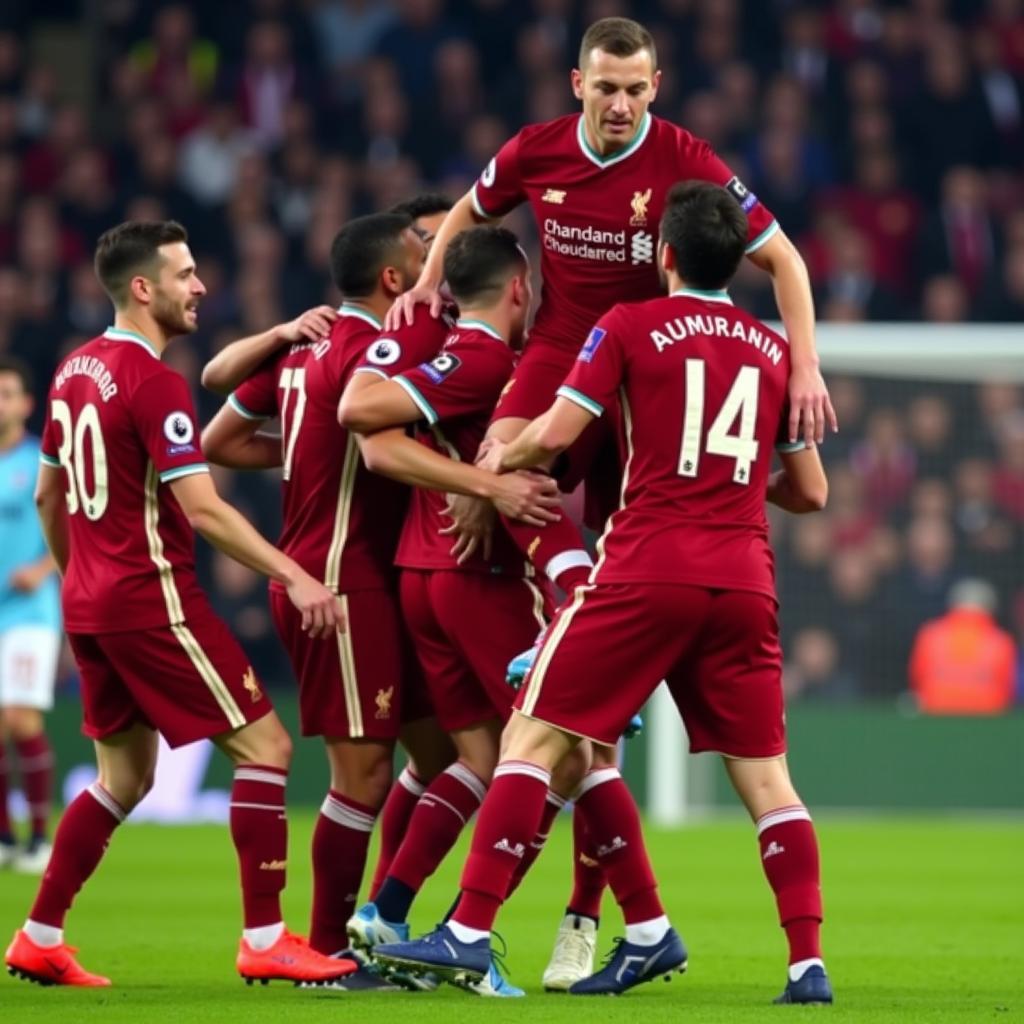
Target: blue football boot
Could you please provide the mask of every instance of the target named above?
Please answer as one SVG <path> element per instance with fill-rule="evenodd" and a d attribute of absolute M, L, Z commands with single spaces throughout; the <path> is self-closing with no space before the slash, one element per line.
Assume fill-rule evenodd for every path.
<path fill-rule="evenodd" d="M 687 952 L 680 937 L 673 928 L 669 928 L 662 940 L 654 945 L 642 945 L 630 943 L 623 938 L 615 938 L 612 952 L 606 958 L 605 966 L 599 971 L 569 987 L 569 993 L 575 995 L 614 995 L 621 994 L 638 985 L 662 977 L 669 981 L 672 973 L 684 973 L 687 965 Z"/>
<path fill-rule="evenodd" d="M 830 983 L 823 967 L 815 964 L 807 968 L 799 980 L 795 981 L 787 979 L 786 987 L 782 994 L 774 999 L 774 1004 L 833 1004 L 833 995 Z"/>
<path fill-rule="evenodd" d="M 373 959 L 387 971 L 398 971 L 412 975 L 430 973 L 454 985 L 465 988 L 480 981 L 490 973 L 493 961 L 489 938 L 470 943 L 460 941 L 447 924 L 441 924 L 433 931 L 417 939 L 379 945 L 373 949 Z"/>

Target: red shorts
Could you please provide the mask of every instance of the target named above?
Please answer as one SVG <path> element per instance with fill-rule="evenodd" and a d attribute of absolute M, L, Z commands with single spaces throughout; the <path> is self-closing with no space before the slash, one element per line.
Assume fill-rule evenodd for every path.
<path fill-rule="evenodd" d="M 446 732 L 460 730 L 498 716 L 504 721 L 509 716 L 515 693 L 505 681 L 507 662 L 534 644 L 551 608 L 546 582 L 477 573 L 443 570 L 435 571 L 402 569 L 400 585 L 401 607 L 423 671 L 438 721 Z"/>
<path fill-rule="evenodd" d="M 245 653 L 222 621 L 211 611 L 179 625 L 127 632 L 68 635 L 81 677 L 84 735 L 101 740 L 140 722 L 158 730 L 172 747 L 223 734 L 257 720 L 272 711 L 272 703 L 260 685 Z"/>
<path fill-rule="evenodd" d="M 364 590 L 340 595 L 347 619 L 347 632 L 324 638 L 310 638 L 301 628 L 301 616 L 283 591 L 273 588 L 270 593 L 271 612 L 279 635 L 291 661 L 299 685 L 301 733 L 305 736 L 391 740 L 397 738 L 402 723 L 431 715 L 432 710 L 401 619 L 396 594 L 387 590 Z"/>
<path fill-rule="evenodd" d="M 600 532 L 606 519 L 619 505 L 621 472 L 617 440 L 619 413 L 617 404 L 589 425 L 555 466 L 560 489 L 568 494 L 586 479 L 585 523 Z M 577 353 L 538 338 L 528 344 L 491 417 L 492 422 L 506 418 L 534 419 L 547 411 L 556 398 L 556 393 L 572 369 Z"/>
<path fill-rule="evenodd" d="M 782 659 L 774 600 L 766 595 L 682 585 L 627 583 L 578 588 L 573 599 L 561 608 L 515 704 L 524 714 L 604 744 L 614 743 L 662 680 L 666 680 L 685 723 L 692 752 L 713 751 L 740 758 L 769 758 L 786 752 L 781 674 Z"/>

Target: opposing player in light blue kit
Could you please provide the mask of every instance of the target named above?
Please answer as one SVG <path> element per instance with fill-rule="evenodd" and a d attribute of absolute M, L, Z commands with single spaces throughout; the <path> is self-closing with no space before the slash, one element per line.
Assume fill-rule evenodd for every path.
<path fill-rule="evenodd" d="M 11 866 L 22 872 L 42 874 L 50 857 L 47 827 L 51 802 L 53 758 L 44 729 L 43 713 L 51 708 L 61 633 L 58 579 L 54 563 L 42 536 L 33 498 L 39 462 L 39 440 L 25 430 L 33 407 L 31 374 L 27 366 L 10 356 L 0 356 L 0 867 Z M 15 759 L 6 757 L 4 741 L 9 740 L 14 750 L 28 807 L 31 832 L 24 847 L 17 846 L 8 812 L 8 774 Z"/>

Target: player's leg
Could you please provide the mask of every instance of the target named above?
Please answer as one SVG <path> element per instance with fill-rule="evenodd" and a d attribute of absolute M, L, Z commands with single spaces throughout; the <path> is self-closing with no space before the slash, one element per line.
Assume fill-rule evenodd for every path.
<path fill-rule="evenodd" d="M 9 798 L 9 763 L 7 756 L 4 731 L 2 725 L 2 717 L 0 717 L 0 870 L 14 862 L 17 851 L 17 846 L 10 817 Z"/>
<path fill-rule="evenodd" d="M 41 874 L 49 860 L 48 823 L 51 810 L 53 775 L 53 755 L 44 727 L 44 713 L 52 708 L 55 677 L 61 636 L 50 627 L 29 625 L 8 629 L 0 642 L 0 736 L 6 734 L 20 772 L 22 784 L 29 810 L 30 832 L 28 843 L 14 858 L 14 868 L 26 873 Z M 0 842 L 5 830 L 0 820 Z M 6 816 L 6 798 L 0 816 Z"/>
<path fill-rule="evenodd" d="M 724 755 L 729 777 L 756 824 L 763 869 L 776 898 L 780 921 L 789 941 L 789 972 L 782 1002 L 832 1002 L 832 994 L 822 960 L 819 934 L 822 915 L 818 845 L 810 816 L 792 785 L 786 765 L 781 653 L 774 600 L 764 595 L 721 591 L 712 596 L 713 607 L 702 642 L 690 663 L 669 677 L 669 686 L 684 717 L 693 752 L 716 751 Z"/>
<path fill-rule="evenodd" d="M 82 970 L 64 942 L 64 921 L 76 895 L 98 866 L 116 828 L 152 787 L 157 755 L 157 733 L 145 723 L 136 722 L 125 729 L 95 741 L 99 778 L 67 806 L 56 831 L 50 863 L 22 931 L 17 933 L 5 957 L 10 972 L 46 984 L 77 985 L 89 987 L 109 985 L 109 980 Z"/>

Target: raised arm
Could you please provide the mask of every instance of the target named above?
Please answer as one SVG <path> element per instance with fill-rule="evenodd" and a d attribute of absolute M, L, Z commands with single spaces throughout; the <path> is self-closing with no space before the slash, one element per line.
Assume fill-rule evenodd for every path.
<path fill-rule="evenodd" d="M 220 395 L 227 395 L 260 366 L 263 362 L 283 345 L 306 341 L 315 343 L 327 337 L 333 323 L 337 318 L 337 311 L 330 306 L 322 305 L 305 312 L 293 320 L 280 324 L 261 333 L 240 339 L 227 345 L 204 366 L 201 378 L 202 386 Z"/>

